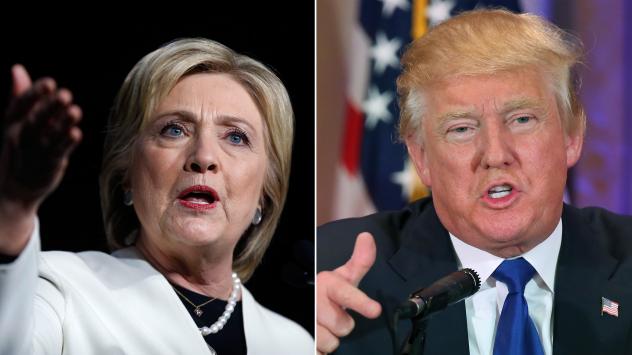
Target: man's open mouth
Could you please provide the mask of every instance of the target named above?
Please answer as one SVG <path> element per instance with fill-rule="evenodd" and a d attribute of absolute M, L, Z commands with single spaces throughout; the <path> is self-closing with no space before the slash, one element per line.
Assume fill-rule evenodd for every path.
<path fill-rule="evenodd" d="M 513 187 L 507 184 L 504 184 L 500 185 L 496 185 L 489 189 L 487 193 L 490 198 L 495 199 L 502 198 L 512 193 Z"/>

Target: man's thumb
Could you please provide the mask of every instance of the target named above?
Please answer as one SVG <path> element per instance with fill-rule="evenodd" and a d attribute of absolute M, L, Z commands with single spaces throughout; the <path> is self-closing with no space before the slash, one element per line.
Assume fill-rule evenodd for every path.
<path fill-rule="evenodd" d="M 342 268 L 347 280 L 357 286 L 368 271 L 372 266 L 376 258 L 376 247 L 375 242 L 371 234 L 366 232 L 364 232 L 359 234 L 356 240 L 352 256 Z"/>

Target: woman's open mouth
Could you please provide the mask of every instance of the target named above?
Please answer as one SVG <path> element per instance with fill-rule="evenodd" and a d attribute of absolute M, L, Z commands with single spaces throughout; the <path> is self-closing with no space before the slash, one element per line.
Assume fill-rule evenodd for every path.
<path fill-rule="evenodd" d="M 194 185 L 182 191 L 178 196 L 178 201 L 182 206 L 193 209 L 202 210 L 210 209 L 214 208 L 220 199 L 215 190 L 208 186 L 202 185 Z"/>

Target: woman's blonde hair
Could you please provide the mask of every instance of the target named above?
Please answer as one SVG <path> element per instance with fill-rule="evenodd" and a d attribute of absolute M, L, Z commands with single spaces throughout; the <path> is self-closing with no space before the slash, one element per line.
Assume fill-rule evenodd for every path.
<path fill-rule="evenodd" d="M 222 73 L 230 76 L 244 87 L 258 106 L 264 120 L 264 139 L 266 143 L 266 155 L 269 162 L 264 181 L 261 203 L 263 210 L 263 217 L 260 224 L 250 226 L 240 240 L 234 253 L 233 268 L 245 282 L 250 277 L 261 260 L 270 242 L 282 211 L 288 189 L 293 135 L 293 113 L 288 93 L 278 77 L 264 65 L 246 56 L 238 54 L 221 44 L 207 39 L 196 38 L 176 40 L 148 54 L 137 63 L 126 78 L 117 96 L 109 119 L 105 141 L 102 171 L 100 177 L 100 191 L 103 217 L 109 246 L 113 251 L 126 246 L 125 239 L 141 227 L 133 209 L 124 205 L 124 186 L 127 182 L 133 147 L 138 135 L 159 103 L 183 77 L 198 73 Z"/>
<path fill-rule="evenodd" d="M 424 90 L 428 88 L 435 82 L 460 76 L 487 75 L 505 71 L 525 69 L 536 69 L 546 76 L 555 94 L 567 134 L 583 134 L 586 122 L 585 113 L 577 97 L 576 86 L 572 72 L 573 67 L 578 64 L 582 54 L 582 47 L 578 40 L 540 17 L 530 14 L 517 14 L 504 10 L 478 10 L 460 14 L 431 29 L 428 33 L 411 43 L 401 60 L 402 71 L 397 81 L 400 108 L 401 112 L 399 130 L 401 138 L 416 137 L 419 141 L 422 135 L 421 122 L 424 115 Z"/>

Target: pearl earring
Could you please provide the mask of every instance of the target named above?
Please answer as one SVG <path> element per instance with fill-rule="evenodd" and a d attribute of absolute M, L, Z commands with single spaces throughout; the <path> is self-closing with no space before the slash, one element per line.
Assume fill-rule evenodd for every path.
<path fill-rule="evenodd" d="M 262 212 L 260 208 L 257 208 L 253 217 L 252 222 L 253 225 L 257 225 L 261 222 L 262 218 Z"/>
<path fill-rule="evenodd" d="M 124 193 L 123 202 L 125 206 L 129 206 L 133 205 L 133 200 L 132 191 L 130 190 L 125 190 Z"/>

